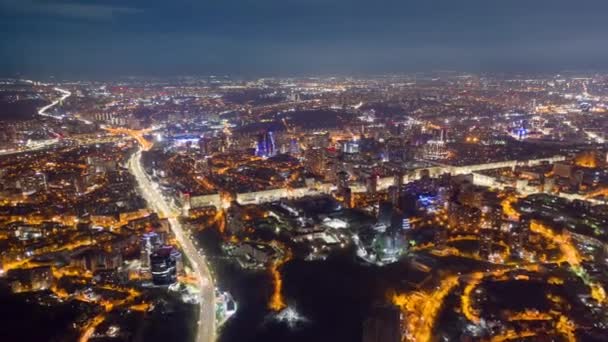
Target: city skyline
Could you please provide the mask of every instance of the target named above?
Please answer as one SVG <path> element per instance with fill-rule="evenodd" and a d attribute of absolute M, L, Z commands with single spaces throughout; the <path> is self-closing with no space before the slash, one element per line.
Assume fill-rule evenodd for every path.
<path fill-rule="evenodd" d="M 601 342 L 608 336 L 608 63 L 607 1 L 376 0 L 175 0 L 0 0 L 0 303 L 0 335 L 3 341 L 154 342 L 357 342 L 514 341 Z"/>

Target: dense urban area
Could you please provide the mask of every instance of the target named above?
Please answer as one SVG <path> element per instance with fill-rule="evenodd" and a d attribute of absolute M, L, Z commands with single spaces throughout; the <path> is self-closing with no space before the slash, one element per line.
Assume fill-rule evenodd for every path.
<path fill-rule="evenodd" d="M 387 342 L 410 341 L 606 341 L 608 324 L 608 74 L 466 74 L 446 72 L 368 77 L 318 77 L 239 79 L 226 76 L 118 79 L 112 82 L 91 81 L 0 79 L 0 297 L 3 304 L 0 332 L 3 341 L 340 341 Z"/>

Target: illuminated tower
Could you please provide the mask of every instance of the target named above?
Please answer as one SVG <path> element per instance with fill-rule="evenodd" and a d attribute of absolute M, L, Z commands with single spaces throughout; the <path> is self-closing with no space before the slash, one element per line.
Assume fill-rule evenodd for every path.
<path fill-rule="evenodd" d="M 150 239 L 146 239 L 145 236 L 142 240 L 142 243 L 140 255 L 141 269 L 144 270 L 149 270 L 150 266 L 150 256 L 152 252 L 152 245 Z"/>
<path fill-rule="evenodd" d="M 260 134 L 257 141 L 255 155 L 261 157 L 272 157 L 276 155 L 276 146 L 274 137 L 273 133 L 269 131 L 265 133 Z"/>
<path fill-rule="evenodd" d="M 177 270 L 178 258 L 181 264 L 181 253 L 170 246 L 164 246 L 154 251 L 150 256 L 150 267 L 152 276 L 152 280 L 155 285 L 170 285 L 177 282 Z"/>
<path fill-rule="evenodd" d="M 527 136 L 528 130 L 526 127 L 527 126 L 527 122 L 525 120 L 521 120 L 519 126 L 514 129 L 512 136 L 518 140 L 525 140 Z"/>

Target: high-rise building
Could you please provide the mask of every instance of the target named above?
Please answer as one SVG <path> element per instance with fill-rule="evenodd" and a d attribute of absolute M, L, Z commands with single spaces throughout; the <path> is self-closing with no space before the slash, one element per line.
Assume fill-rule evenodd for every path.
<path fill-rule="evenodd" d="M 392 203 L 390 202 L 382 201 L 379 203 L 378 218 L 378 222 L 386 227 L 390 226 L 394 207 Z"/>
<path fill-rule="evenodd" d="M 439 229 L 435 231 L 434 239 L 434 243 L 436 248 L 438 249 L 442 249 L 446 248 L 448 236 L 448 231 L 445 229 Z"/>
<path fill-rule="evenodd" d="M 497 204 L 495 205 L 486 205 L 482 206 L 481 211 L 481 218 L 480 227 L 483 229 L 487 229 L 498 230 L 501 228 L 502 220 L 502 207 Z"/>
<path fill-rule="evenodd" d="M 343 202 L 344 206 L 348 208 L 352 208 L 354 206 L 353 195 L 352 191 L 350 187 L 345 187 L 341 193 L 341 194 L 343 198 Z"/>
<path fill-rule="evenodd" d="M 350 177 L 348 173 L 344 171 L 339 171 L 337 174 L 337 192 L 342 193 L 345 189 L 349 187 L 349 179 Z"/>
<path fill-rule="evenodd" d="M 256 145 L 255 151 L 255 155 L 261 157 L 272 157 L 277 154 L 277 150 L 274 137 L 273 132 L 269 131 L 259 135 Z"/>
<path fill-rule="evenodd" d="M 493 244 L 494 236 L 496 232 L 491 230 L 484 230 L 482 235 L 481 233 L 481 239 L 479 247 L 479 255 L 480 257 L 485 259 L 489 259 L 492 254 L 493 250 Z"/>
<path fill-rule="evenodd" d="M 171 285 L 177 281 L 177 270 L 178 256 L 181 261 L 181 254 L 172 247 L 170 246 L 165 246 L 156 250 L 150 257 L 150 265 L 153 283 L 156 285 Z"/>
<path fill-rule="evenodd" d="M 481 210 L 477 208 L 465 205 L 461 203 L 457 202 L 450 202 L 448 209 L 448 221 L 450 226 L 454 227 L 459 230 L 474 230 L 479 228 L 481 221 Z"/>
<path fill-rule="evenodd" d="M 200 138 L 198 142 L 199 152 L 202 157 L 211 155 L 215 153 L 222 152 L 226 149 L 226 145 L 228 144 L 228 137 L 222 134 L 218 134 L 214 136 L 208 136 L 206 135 Z"/>
<path fill-rule="evenodd" d="M 306 150 L 304 154 L 305 158 L 305 166 L 308 171 L 316 175 L 323 175 L 325 171 L 326 158 L 325 149 L 323 148 L 314 148 Z"/>
<path fill-rule="evenodd" d="M 388 191 L 389 199 L 392 205 L 394 206 L 398 206 L 399 202 L 400 193 L 400 189 L 398 186 L 392 185 L 393 186 L 389 186 Z"/>
<path fill-rule="evenodd" d="M 140 242 L 140 258 L 141 268 L 144 272 L 150 269 L 150 257 L 153 253 L 155 249 L 161 245 L 161 241 L 159 235 L 153 232 L 151 232 L 143 235 Z"/>
<path fill-rule="evenodd" d="M 525 249 L 527 248 L 530 241 L 530 220 L 527 218 L 523 218 L 518 222 L 514 222 L 510 223 L 511 227 L 510 232 L 510 239 L 511 251 L 514 256 L 522 256 Z"/>
<path fill-rule="evenodd" d="M 171 252 L 171 258 L 175 260 L 176 268 L 176 274 L 179 275 L 184 275 L 185 273 L 184 265 L 183 260 L 182 253 L 174 247 Z"/>

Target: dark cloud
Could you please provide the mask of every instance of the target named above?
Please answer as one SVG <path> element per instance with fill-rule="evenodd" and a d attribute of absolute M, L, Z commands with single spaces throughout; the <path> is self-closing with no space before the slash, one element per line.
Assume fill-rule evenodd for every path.
<path fill-rule="evenodd" d="M 0 56 L 5 61 L 0 67 L 1 73 L 71 73 L 80 76 L 135 74 L 212 73 L 283 74 L 308 73 L 365 73 L 439 69 L 484 70 L 518 70 L 605 69 L 608 62 L 608 46 L 605 42 L 608 24 L 604 17 L 608 10 L 607 1 L 523 0 L 496 1 L 478 0 L 383 0 L 373 1 L 351 0 L 241 0 L 206 1 L 200 0 L 106 0 L 94 2 L 81 0 L 0 0 Z"/>

